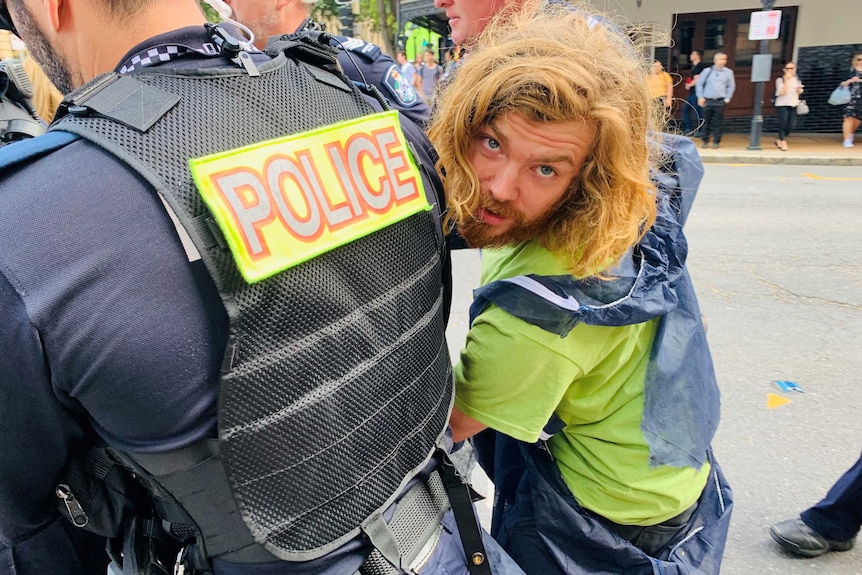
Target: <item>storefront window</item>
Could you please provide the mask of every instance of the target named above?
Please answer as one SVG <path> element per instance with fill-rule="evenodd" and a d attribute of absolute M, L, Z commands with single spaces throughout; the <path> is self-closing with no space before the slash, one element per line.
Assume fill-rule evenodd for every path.
<path fill-rule="evenodd" d="M 759 41 L 748 39 L 750 27 L 750 14 L 741 14 L 739 17 L 736 42 L 736 54 L 734 66 L 751 66 L 753 61 L 753 56 L 759 52 Z"/>
<path fill-rule="evenodd" d="M 717 19 L 707 19 L 704 36 L 704 61 L 708 62 L 712 62 L 713 57 L 716 53 L 725 51 L 725 45 L 726 39 L 725 34 L 727 26 L 727 21 L 724 17 Z"/>
<path fill-rule="evenodd" d="M 694 22 L 681 22 L 673 29 L 673 49 L 672 53 L 673 61 L 677 68 L 684 69 L 690 66 L 688 56 L 695 47 L 694 40 L 696 27 Z"/>

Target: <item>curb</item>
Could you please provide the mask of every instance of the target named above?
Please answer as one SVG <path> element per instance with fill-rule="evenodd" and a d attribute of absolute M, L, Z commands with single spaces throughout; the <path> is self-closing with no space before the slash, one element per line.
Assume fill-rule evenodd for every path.
<path fill-rule="evenodd" d="M 716 154 L 702 153 L 700 156 L 703 163 L 731 163 L 754 164 L 801 165 L 842 166 L 862 166 L 862 157 L 839 157 L 817 156 L 798 156 L 791 155 L 777 156 L 771 155 L 767 156 L 755 155 L 748 153 L 736 153 Z"/>

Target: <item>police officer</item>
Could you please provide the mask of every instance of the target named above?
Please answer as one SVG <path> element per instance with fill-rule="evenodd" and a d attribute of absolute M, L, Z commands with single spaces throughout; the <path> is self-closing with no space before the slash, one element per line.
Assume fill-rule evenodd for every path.
<path fill-rule="evenodd" d="M 410 82 L 403 74 L 399 65 L 377 45 L 356 38 L 336 37 L 340 44 L 339 61 L 346 75 L 354 81 L 371 84 L 384 94 L 392 106 L 422 127 L 428 119 L 429 108 L 416 93 Z M 265 46 L 268 38 L 294 32 L 316 24 L 311 19 L 311 9 L 318 0 L 287 0 L 276 4 L 262 0 L 225 0 L 233 9 L 236 19 L 250 27 L 257 39 L 256 43 L 261 49 Z"/>
<path fill-rule="evenodd" d="M 485 573 L 517 573 L 494 542 L 479 535 L 472 508 L 448 504 L 465 493 L 441 456 L 452 393 L 441 308 L 440 237 L 429 158 L 407 152 L 424 137 L 407 121 L 400 130 L 396 112 L 380 113 L 338 73 L 324 36 L 295 40 L 269 55 L 254 51 L 231 25 L 208 26 L 195 3 L 160 0 L 70 0 L 48 4 L 33 0 L 0 0 L 0 28 L 16 29 L 55 84 L 68 95 L 48 134 L 0 150 L 0 436 L 0 566 L 19 575 L 81 575 L 86 569 L 75 541 L 78 527 L 111 538 L 112 569 L 128 575 L 175 572 L 250 575 L 284 573 L 439 572 L 469 573 Z"/>
<path fill-rule="evenodd" d="M 30 79 L 21 63 L 15 58 L 0 60 L 0 147 L 16 141 L 41 135 L 45 130 L 44 122 L 38 116 L 33 100 L 34 93 Z"/>

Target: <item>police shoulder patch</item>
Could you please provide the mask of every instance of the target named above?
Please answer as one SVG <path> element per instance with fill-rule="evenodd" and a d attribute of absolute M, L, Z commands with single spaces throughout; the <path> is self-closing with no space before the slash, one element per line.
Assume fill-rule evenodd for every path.
<path fill-rule="evenodd" d="M 333 36 L 339 48 L 353 54 L 358 55 L 370 62 L 374 62 L 381 57 L 383 53 L 380 47 L 372 43 L 360 39 L 341 36 Z"/>
<path fill-rule="evenodd" d="M 384 76 L 383 84 L 390 93 L 393 98 L 403 107 L 411 107 L 417 104 L 419 100 L 417 93 L 404 76 L 397 64 L 392 64 Z"/>

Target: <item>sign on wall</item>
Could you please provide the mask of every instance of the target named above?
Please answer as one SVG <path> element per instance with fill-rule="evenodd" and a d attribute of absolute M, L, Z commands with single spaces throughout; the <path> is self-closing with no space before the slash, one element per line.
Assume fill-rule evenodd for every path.
<path fill-rule="evenodd" d="M 769 40 L 779 38 L 782 10 L 771 10 L 767 11 L 752 12 L 751 16 L 748 40 Z"/>

